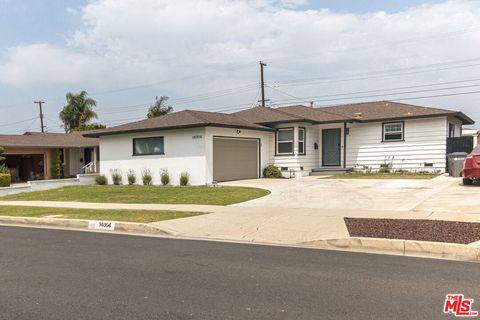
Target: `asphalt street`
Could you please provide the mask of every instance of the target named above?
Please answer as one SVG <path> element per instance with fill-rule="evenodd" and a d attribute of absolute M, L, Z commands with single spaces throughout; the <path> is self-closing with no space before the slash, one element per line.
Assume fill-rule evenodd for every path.
<path fill-rule="evenodd" d="M 346 252 L 213 242 L 170 239 L 86 232 L 9 227 L 0 227 L 0 319 L 222 319 L 429 319 L 454 318 L 441 313 L 446 293 L 463 293 L 466 297 L 476 299 L 473 309 L 480 310 L 480 264 Z"/>

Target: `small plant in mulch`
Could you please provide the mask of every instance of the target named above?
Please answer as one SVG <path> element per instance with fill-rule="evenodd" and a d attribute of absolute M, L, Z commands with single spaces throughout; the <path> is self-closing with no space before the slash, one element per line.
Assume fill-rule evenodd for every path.
<path fill-rule="evenodd" d="M 110 172 L 112 179 L 114 185 L 121 185 L 122 183 L 122 174 L 121 170 L 117 169 L 111 169 Z"/>
<path fill-rule="evenodd" d="M 182 186 L 186 186 L 188 185 L 190 176 L 188 172 L 182 172 L 180 175 L 180 185 Z"/>
<path fill-rule="evenodd" d="M 162 179 L 160 179 L 163 186 L 167 186 L 170 182 L 170 177 L 169 173 L 167 169 L 163 169 L 161 172 L 160 177 Z"/>
<path fill-rule="evenodd" d="M 153 180 L 153 177 L 150 170 L 146 169 L 144 170 L 142 170 L 142 181 L 143 185 L 151 185 Z"/>
<path fill-rule="evenodd" d="M 129 170 L 127 173 L 127 180 L 129 185 L 134 185 L 136 182 L 136 174 L 134 170 Z"/>

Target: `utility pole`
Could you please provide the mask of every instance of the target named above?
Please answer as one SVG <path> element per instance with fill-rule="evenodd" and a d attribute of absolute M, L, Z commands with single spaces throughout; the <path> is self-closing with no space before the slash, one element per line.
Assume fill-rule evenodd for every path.
<path fill-rule="evenodd" d="M 34 103 L 39 105 L 40 114 L 41 128 L 41 132 L 44 133 L 44 126 L 43 117 L 42 104 L 46 103 L 45 102 L 45 101 L 38 100 L 40 101 L 34 101 Z"/>
<path fill-rule="evenodd" d="M 261 82 L 261 93 L 262 97 L 261 102 L 263 107 L 265 107 L 265 101 L 266 103 L 265 96 L 265 91 L 264 74 L 264 67 L 268 66 L 267 65 L 267 64 L 261 61 L 259 62 L 260 66 Z"/>

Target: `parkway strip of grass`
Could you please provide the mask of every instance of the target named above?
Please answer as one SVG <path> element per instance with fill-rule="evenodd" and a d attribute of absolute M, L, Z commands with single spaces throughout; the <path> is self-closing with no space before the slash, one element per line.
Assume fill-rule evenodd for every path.
<path fill-rule="evenodd" d="M 43 207 L 4 206 L 0 206 L 0 216 L 34 217 L 42 217 L 55 216 L 55 218 L 76 219 L 95 220 L 118 221 L 143 223 L 147 223 L 166 220 L 190 217 L 200 215 L 205 213 L 193 212 L 171 211 L 161 210 L 163 211 L 138 210 L 114 210 L 92 209 L 53 208 Z"/>
<path fill-rule="evenodd" d="M 257 188 L 241 187 L 230 187 L 224 186 L 216 187 L 198 186 L 200 187 L 188 186 L 179 187 L 167 186 L 81 186 L 65 187 L 57 189 L 18 194 L 1 197 L 0 200 L 17 201 L 63 201 L 78 202 L 123 203 L 160 204 L 187 204 L 210 205 L 228 205 L 242 202 L 262 197 L 271 193 L 267 190 Z"/>

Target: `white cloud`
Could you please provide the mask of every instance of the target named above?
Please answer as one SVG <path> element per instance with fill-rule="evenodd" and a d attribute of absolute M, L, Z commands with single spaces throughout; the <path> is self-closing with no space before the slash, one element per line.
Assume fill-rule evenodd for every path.
<path fill-rule="evenodd" d="M 95 57 L 79 53 L 74 53 L 63 48 L 47 44 L 33 44 L 31 45 L 19 46 L 11 48 L 7 51 L 6 58 L 7 62 L 0 66 L 0 82 L 12 85 L 24 86 L 35 84 L 72 84 L 84 81 L 89 78 L 89 71 L 99 67 L 99 63 L 95 61 Z"/>
<path fill-rule="evenodd" d="M 104 87 L 126 86 L 197 74 L 209 73 L 196 83 L 170 83 L 168 90 L 179 95 L 185 95 L 231 87 L 243 81 L 256 81 L 256 62 L 261 59 L 268 61 L 267 79 L 271 80 L 338 75 L 406 67 L 476 57 L 480 51 L 480 3 L 465 1 L 449 1 L 435 5 L 423 5 L 395 13 L 378 12 L 360 15 L 335 13 L 328 10 L 298 10 L 298 6 L 305 4 L 305 0 L 235 0 L 192 0 L 186 1 L 144 0 L 140 3 L 134 0 L 92 0 L 79 11 L 85 25 L 76 31 L 64 47 L 41 44 L 14 47 L 7 52 L 5 63 L 0 65 L 0 82 L 16 86 L 47 82 L 53 84 L 65 83 L 81 85 L 92 78 Z M 317 86 L 285 88 L 298 96 L 310 96 L 342 91 L 354 91 L 461 78 L 475 77 L 478 69 L 456 71 L 459 72 L 423 74 L 407 77 Z M 253 92 L 234 98 L 239 102 L 252 99 Z M 473 99 L 461 98 L 473 107 Z M 218 105 L 227 104 L 226 100 L 218 100 Z M 443 104 L 457 101 L 446 99 Z"/>

